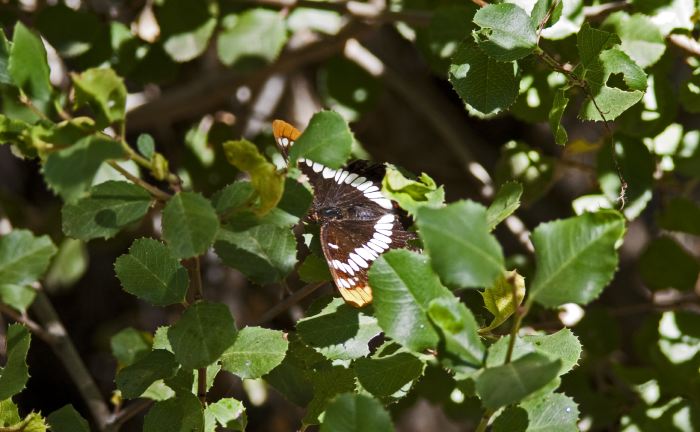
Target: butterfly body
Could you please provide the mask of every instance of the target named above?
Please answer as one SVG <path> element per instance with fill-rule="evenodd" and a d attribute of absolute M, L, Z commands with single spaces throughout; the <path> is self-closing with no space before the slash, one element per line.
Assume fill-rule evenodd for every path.
<path fill-rule="evenodd" d="M 353 306 L 362 307 L 372 301 L 372 292 L 368 281 L 367 272 L 372 262 L 389 249 L 406 247 L 415 235 L 407 230 L 400 209 L 381 193 L 381 183 L 385 169 L 384 165 L 355 161 L 344 168 L 332 169 L 310 160 L 300 159 L 297 164 L 302 173 L 307 177 L 314 191 L 314 196 L 309 215 L 310 220 L 320 225 L 320 240 L 322 249 L 335 283 L 344 299 Z M 284 122 L 277 120 L 273 123 L 273 131 L 278 145 L 286 159 L 289 149 L 300 133 L 296 129 Z"/>

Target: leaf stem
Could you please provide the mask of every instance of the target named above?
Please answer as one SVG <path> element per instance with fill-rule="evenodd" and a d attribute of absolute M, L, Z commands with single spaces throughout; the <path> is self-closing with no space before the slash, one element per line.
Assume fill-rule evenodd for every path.
<path fill-rule="evenodd" d="M 171 198 L 171 195 L 157 188 L 149 183 L 138 177 L 133 175 L 123 168 L 115 161 L 108 161 L 109 165 L 116 170 L 125 177 L 135 184 L 141 187 L 147 191 L 155 198 L 160 201 L 166 201 Z"/>
<path fill-rule="evenodd" d="M 480 422 L 475 430 L 475 432 L 485 432 L 488 426 L 490 420 L 494 413 L 494 411 L 486 408 Z"/>
<path fill-rule="evenodd" d="M 206 380 L 206 374 L 207 368 L 203 367 L 198 369 L 198 396 L 201 403 L 204 407 L 206 404 L 206 390 L 207 385 Z"/>

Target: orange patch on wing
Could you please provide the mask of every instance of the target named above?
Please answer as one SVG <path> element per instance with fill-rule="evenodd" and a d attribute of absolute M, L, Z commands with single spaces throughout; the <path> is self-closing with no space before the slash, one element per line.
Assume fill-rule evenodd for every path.
<path fill-rule="evenodd" d="M 373 299 L 371 287 L 365 285 L 348 289 L 346 288 L 338 287 L 341 295 L 348 304 L 349 302 L 352 306 L 360 308 L 365 306 L 371 303 Z"/>
<path fill-rule="evenodd" d="M 290 141 L 294 141 L 301 135 L 300 131 L 290 124 L 284 121 L 280 120 L 274 120 L 272 124 L 273 135 L 277 138 L 287 137 Z"/>

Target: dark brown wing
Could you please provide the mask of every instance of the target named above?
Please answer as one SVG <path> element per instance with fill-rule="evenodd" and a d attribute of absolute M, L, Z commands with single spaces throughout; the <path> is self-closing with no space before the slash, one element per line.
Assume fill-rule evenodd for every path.
<path fill-rule="evenodd" d="M 408 246 L 408 241 L 414 238 L 415 234 L 407 230 L 402 224 L 398 214 L 391 210 L 372 220 L 351 220 L 329 221 L 321 226 L 320 240 L 323 252 L 328 264 L 335 283 L 344 299 L 356 307 L 362 307 L 372 301 L 372 291 L 368 281 L 368 270 L 373 261 L 388 250 L 396 248 L 404 248 Z"/>

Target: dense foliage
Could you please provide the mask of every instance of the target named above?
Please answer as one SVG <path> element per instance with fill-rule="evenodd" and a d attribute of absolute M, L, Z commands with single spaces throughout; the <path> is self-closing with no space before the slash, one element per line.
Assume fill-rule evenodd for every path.
<path fill-rule="evenodd" d="M 149 431 L 286 430 L 320 425 L 320 431 L 414 430 L 400 421 L 426 398 L 444 421 L 479 431 L 700 430 L 699 193 L 700 156 L 700 46 L 694 36 L 699 12 L 693 0 L 638 0 L 585 5 L 581 0 L 457 1 L 200 1 L 157 0 L 124 4 L 97 1 L 4 2 L 0 6 L 0 157 L 43 179 L 31 192 L 0 190 L 0 306 L 5 344 L 0 380 L 0 431 L 72 431 L 134 429 Z M 371 153 L 424 173 L 417 177 L 390 165 L 382 189 L 414 219 L 420 248 L 385 252 L 368 269 L 375 300 L 371 306 L 353 309 L 328 288 L 330 275 L 318 243 L 318 227 L 304 221 L 313 193 L 295 168 L 286 169 L 269 133 L 269 122 L 280 113 L 308 121 L 289 158 L 309 158 L 334 169 Z M 83 307 L 94 328 L 85 329 L 115 360 L 85 362 L 91 341 L 76 343 L 79 316 L 54 306 L 106 255 L 110 265 L 96 269 Z M 44 389 L 32 375 L 65 374 L 79 396 L 71 397 Z M 50 346 L 63 367 L 44 372 L 30 360 L 35 345 Z M 384 117 L 401 125 L 396 145 L 366 131 L 368 125 L 381 130 Z M 429 141 L 399 114 L 407 107 L 437 132 Z M 458 166 L 459 181 L 450 181 L 444 165 L 422 166 L 438 154 Z M 412 56 L 409 68 L 396 67 L 402 56 Z M 123 311 L 124 298 L 143 318 Z M 124 292 L 107 291 L 114 276 Z M 32 406 L 41 391 L 51 399 Z"/>

